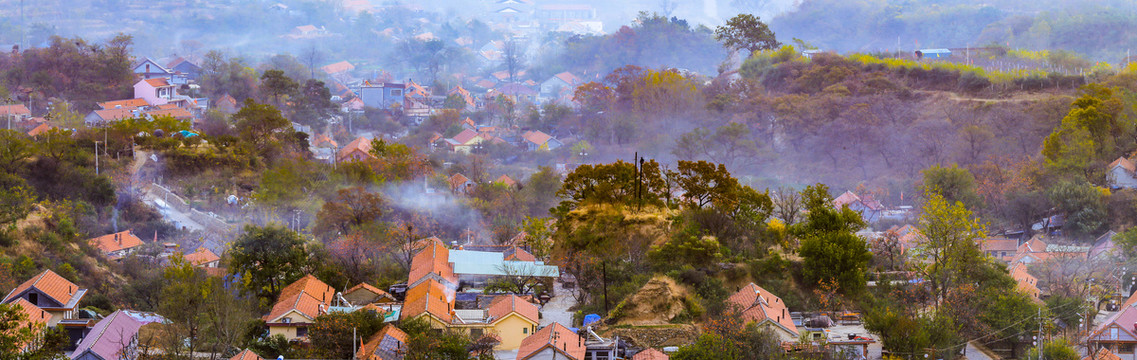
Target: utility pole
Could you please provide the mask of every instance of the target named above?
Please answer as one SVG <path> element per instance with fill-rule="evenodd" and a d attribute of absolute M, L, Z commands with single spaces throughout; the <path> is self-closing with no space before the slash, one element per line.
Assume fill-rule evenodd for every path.
<path fill-rule="evenodd" d="M 1043 330 L 1042 325 L 1043 323 L 1041 315 L 1041 306 L 1038 310 L 1039 323 L 1038 340 L 1039 360 L 1043 360 L 1044 358 L 1043 353 L 1044 355 L 1044 347 L 1043 342 L 1044 344 Z"/>
<path fill-rule="evenodd" d="M 96 158 L 95 161 L 96 172 L 96 176 L 100 175 L 99 174 L 99 162 L 98 157 L 99 159 L 98 147 L 99 141 L 94 141 L 95 146 L 94 153 Z"/>

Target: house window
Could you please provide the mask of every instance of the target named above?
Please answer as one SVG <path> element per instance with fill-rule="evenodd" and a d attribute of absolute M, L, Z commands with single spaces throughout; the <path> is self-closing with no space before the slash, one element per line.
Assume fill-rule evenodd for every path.
<path fill-rule="evenodd" d="M 394 96 L 402 96 L 402 90 L 400 89 L 394 89 L 392 90 L 391 91 L 391 95 Z"/>
<path fill-rule="evenodd" d="M 470 332 L 471 338 L 476 339 L 481 338 L 483 335 L 483 329 L 475 328 L 470 330 Z"/>
<path fill-rule="evenodd" d="M 282 323 L 291 323 L 291 319 L 286 317 L 282 319 Z"/>
<path fill-rule="evenodd" d="M 523 328 L 523 334 L 528 334 L 528 329 L 529 331 L 528 327 L 524 327 L 526 328 Z"/>
<path fill-rule="evenodd" d="M 1116 340 L 1118 337 L 1118 329 L 1115 327 L 1110 329 L 1110 339 L 1112 340 Z"/>
<path fill-rule="evenodd" d="M 31 293 L 28 293 L 28 301 L 33 304 L 39 306 L 38 299 L 38 293 L 33 292 L 29 292 Z"/>
<path fill-rule="evenodd" d="M 1133 354 L 1134 352 L 1134 344 L 1130 343 L 1125 343 L 1127 344 L 1119 344 L 1118 353 L 1123 354 Z"/>
<path fill-rule="evenodd" d="M 307 336 L 308 329 L 306 328 L 308 327 L 298 327 L 296 330 L 296 336 L 298 337 L 302 337 Z"/>

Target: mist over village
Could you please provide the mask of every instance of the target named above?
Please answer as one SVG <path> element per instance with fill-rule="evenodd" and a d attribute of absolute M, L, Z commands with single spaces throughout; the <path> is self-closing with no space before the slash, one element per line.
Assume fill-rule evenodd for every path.
<path fill-rule="evenodd" d="M 1137 360 L 1137 62 L 1137 4 L 1129 0 L 245 0 L 0 0 L 0 294 L 0 360 L 752 360 L 1043 360 Z"/>

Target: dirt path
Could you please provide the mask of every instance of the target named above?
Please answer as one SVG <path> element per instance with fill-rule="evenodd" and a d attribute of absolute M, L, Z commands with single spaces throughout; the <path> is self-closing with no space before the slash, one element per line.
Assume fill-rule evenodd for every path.
<path fill-rule="evenodd" d="M 555 296 L 540 309 L 542 315 L 539 325 L 543 327 L 556 322 L 568 327 L 572 327 L 573 313 L 570 309 L 577 304 L 571 290 L 563 288 L 561 281 L 555 281 L 554 286 Z"/>
<path fill-rule="evenodd" d="M 954 101 L 965 102 L 989 102 L 996 103 L 1019 102 L 1030 102 L 1039 101 L 1051 96 L 1051 94 L 1031 92 L 1015 92 L 1013 97 L 1005 98 L 985 98 L 971 97 L 954 92 L 933 90 L 913 90 L 917 93 L 938 96 L 942 96 Z"/>

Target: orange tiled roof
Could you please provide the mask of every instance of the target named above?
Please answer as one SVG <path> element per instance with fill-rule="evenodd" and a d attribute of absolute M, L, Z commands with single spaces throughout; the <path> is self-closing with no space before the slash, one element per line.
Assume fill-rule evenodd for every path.
<path fill-rule="evenodd" d="M 47 132 L 48 131 L 53 128 L 51 126 L 45 123 L 41 124 L 40 124 L 28 132 L 27 134 L 34 137 Z"/>
<path fill-rule="evenodd" d="M 526 131 L 522 136 L 525 140 L 538 145 L 543 145 L 551 139 L 551 136 L 540 131 Z"/>
<path fill-rule="evenodd" d="M 465 129 L 456 135 L 452 138 L 457 144 L 462 145 L 467 145 L 473 140 L 479 136 L 477 132 L 469 129 Z"/>
<path fill-rule="evenodd" d="M 0 105 L 0 116 L 13 115 L 26 115 L 30 116 L 31 114 L 30 110 L 26 106 L 22 104 L 14 104 L 10 105 Z"/>
<path fill-rule="evenodd" d="M 408 284 L 413 285 L 423 279 L 432 275 L 436 276 L 440 281 L 444 280 L 453 285 L 457 285 L 457 276 L 453 273 L 453 269 L 449 263 L 449 250 L 436 238 L 432 238 L 426 245 L 426 247 L 419 251 L 412 259 L 408 280 Z"/>
<path fill-rule="evenodd" d="M 139 98 L 134 99 L 116 100 L 98 103 L 101 109 L 113 109 L 117 107 L 120 107 L 124 109 L 131 108 L 135 108 L 149 105 L 145 99 Z"/>
<path fill-rule="evenodd" d="M 12 304 L 16 304 L 25 315 L 25 319 L 20 321 L 21 328 L 25 326 L 29 327 L 42 325 L 46 325 L 50 319 L 51 315 L 37 306 L 22 298 L 20 298 Z"/>
<path fill-rule="evenodd" d="M 283 316 L 295 310 L 297 312 L 313 321 L 325 312 L 328 305 L 305 291 L 287 296 L 282 295 L 279 301 L 274 305 L 269 314 L 264 317 L 264 320 L 269 323 L 275 323 Z"/>
<path fill-rule="evenodd" d="M 459 173 L 456 173 L 450 177 L 448 181 L 450 185 L 452 190 L 457 189 L 466 183 L 470 181 L 470 179 Z"/>
<path fill-rule="evenodd" d="M 17 296 L 29 289 L 34 288 L 46 295 L 59 304 L 67 304 L 79 289 L 75 284 L 67 280 L 50 270 L 45 271 L 24 282 L 11 291 L 4 299 L 1 303 L 10 303 Z"/>
<path fill-rule="evenodd" d="M 1082 359 L 1084 360 L 1122 360 L 1120 357 L 1112 352 L 1107 348 L 1100 348 L 1097 352 L 1093 357 L 1087 356 Z"/>
<path fill-rule="evenodd" d="M 496 322 L 512 313 L 514 313 L 536 325 L 539 321 L 539 311 L 536 305 L 524 300 L 517 296 L 511 294 L 509 295 L 502 295 L 495 297 L 487 308 L 486 311 L 492 322 Z"/>
<path fill-rule="evenodd" d="M 342 149 L 338 152 L 338 157 L 341 158 L 345 157 L 356 151 L 360 151 L 370 157 L 374 157 L 370 152 L 372 148 L 371 145 L 371 141 L 364 137 L 359 137 L 347 145 Z"/>
<path fill-rule="evenodd" d="M 407 290 L 404 304 L 401 310 L 401 319 L 411 319 L 425 314 L 429 314 L 434 316 L 444 323 L 449 323 L 453 320 L 452 309 L 455 294 L 453 290 L 435 279 L 429 279 Z"/>
<path fill-rule="evenodd" d="M 1124 157 L 1120 157 L 1117 159 L 1110 163 L 1107 167 L 1108 170 L 1120 165 L 1123 168 L 1131 173 L 1137 172 L 1137 166 L 1133 162 L 1128 159 Z"/>
<path fill-rule="evenodd" d="M 572 360 L 580 360 L 584 359 L 586 350 L 583 341 L 579 341 L 579 336 L 568 328 L 558 323 L 554 323 L 539 330 L 523 340 L 518 350 L 517 360 L 523 360 L 528 359 L 537 354 L 547 347 L 552 347 L 557 352 Z M 553 334 L 556 334 L 555 341 Z"/>
<path fill-rule="evenodd" d="M 555 77 L 571 85 L 576 85 L 580 83 L 580 79 L 571 73 L 569 72 L 561 72 L 563 73 L 556 74 Z"/>
<path fill-rule="evenodd" d="M 154 78 L 152 79 L 148 79 L 144 80 L 146 83 L 154 87 L 166 87 L 173 86 L 169 84 L 165 78 Z"/>
<path fill-rule="evenodd" d="M 310 295 L 315 299 L 325 304 L 331 304 L 336 291 L 329 285 L 309 274 L 283 288 L 280 297 L 281 299 L 293 297 L 296 293 L 305 292 Z"/>
<path fill-rule="evenodd" d="M 139 246 L 143 244 L 142 240 L 136 236 L 132 234 L 130 230 L 120 232 L 101 236 L 89 240 L 89 243 L 94 247 L 105 253 L 109 253 Z"/>
<path fill-rule="evenodd" d="M 232 360 L 265 360 L 255 353 L 248 349 L 246 349 L 229 359 Z"/>
<path fill-rule="evenodd" d="M 321 70 L 328 74 L 335 74 L 350 71 L 356 68 L 352 64 L 346 61 L 342 61 L 335 63 L 321 67 Z"/>
<path fill-rule="evenodd" d="M 168 116 L 172 117 L 176 119 L 190 119 L 194 116 L 188 111 L 184 109 L 174 107 L 176 108 L 163 109 L 159 109 L 146 112 L 146 114 L 152 116 L 156 117 L 161 116 Z"/>
<path fill-rule="evenodd" d="M 1037 287 L 1037 279 L 1027 272 L 1025 264 L 1021 263 L 1017 263 L 1011 268 L 1010 273 L 1011 277 L 1014 278 L 1017 283 L 1016 289 L 1036 299 L 1039 297 L 1040 290 Z"/>
<path fill-rule="evenodd" d="M 753 283 L 752 282 L 728 298 L 729 302 L 739 307 L 744 323 L 756 322 L 761 323 L 768 320 L 795 335 L 798 333 L 785 304 L 780 298 Z"/>
<path fill-rule="evenodd" d="M 94 110 L 94 112 L 100 119 L 105 120 L 117 120 L 131 118 L 135 116 L 131 109 L 125 108 L 115 109 Z"/>
<path fill-rule="evenodd" d="M 508 186 L 513 186 L 517 184 L 515 180 L 508 176 L 503 174 L 503 175 L 496 179 L 495 182 L 499 182 L 504 184 Z"/>
<path fill-rule="evenodd" d="M 393 325 L 388 324 L 382 329 L 371 337 L 366 343 L 362 344 L 356 355 L 359 360 L 388 360 L 403 359 L 402 354 L 405 353 L 405 345 L 407 342 L 407 334 Z"/>
<path fill-rule="evenodd" d="M 635 354 L 632 358 L 632 360 L 669 360 L 669 355 L 668 355 L 653 348 L 649 348 Z"/>
<path fill-rule="evenodd" d="M 184 255 L 184 259 L 192 265 L 197 266 L 220 260 L 221 258 L 216 254 L 209 249 L 204 247 L 201 247 L 191 253 Z"/>

